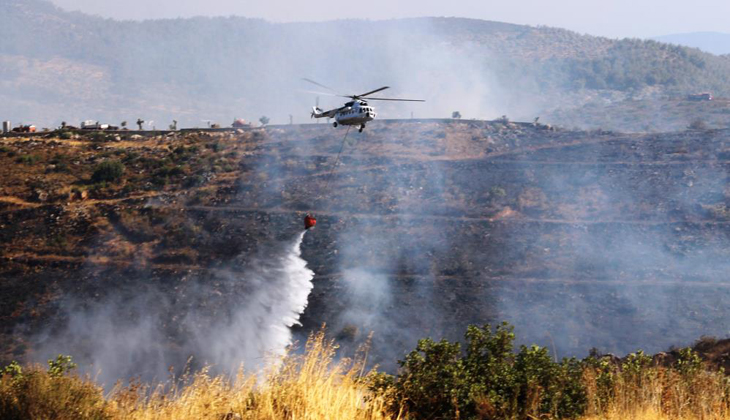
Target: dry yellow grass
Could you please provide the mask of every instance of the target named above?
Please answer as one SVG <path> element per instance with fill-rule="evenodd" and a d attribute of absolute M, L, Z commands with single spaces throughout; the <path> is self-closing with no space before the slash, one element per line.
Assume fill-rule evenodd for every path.
<path fill-rule="evenodd" d="M 693 420 L 716 419 L 726 419 L 729 417 L 723 416 L 706 417 L 691 415 L 676 417 L 667 415 L 660 412 L 655 409 L 648 409 L 644 410 L 633 410 L 624 412 L 618 411 L 611 411 L 602 415 L 590 416 L 583 417 L 581 420 Z"/>
<path fill-rule="evenodd" d="M 612 411 L 599 416 L 588 416 L 581 419 L 582 420 L 626 420 L 630 419 L 635 420 L 668 420 L 671 418 L 661 414 L 654 410 L 636 410 L 638 411 L 625 412 Z"/>
<path fill-rule="evenodd" d="M 589 420 L 603 419 L 608 420 L 629 419 L 652 420 L 677 419 L 686 420 L 703 420 L 730 419 L 730 382 L 724 372 L 713 372 L 702 369 L 686 372 L 660 367 L 651 367 L 631 372 L 625 371 L 615 375 L 613 385 L 602 390 L 599 384 L 601 378 L 592 370 L 585 370 L 584 381 L 588 395 L 588 412 L 584 419 Z"/>
<path fill-rule="evenodd" d="M 384 398 L 373 395 L 360 380 L 363 364 L 344 361 L 334 362 L 335 347 L 320 333 L 310 339 L 304 356 L 289 356 L 283 359 L 278 369 L 263 375 L 263 379 L 241 373 L 232 381 L 222 376 L 212 377 L 205 371 L 195 374 L 188 385 L 168 390 L 159 389 L 146 397 L 144 387 L 132 386 L 114 391 L 109 399 L 114 418 L 139 420 L 230 419 L 302 419 L 348 419 L 369 420 L 392 419 L 386 412 Z"/>

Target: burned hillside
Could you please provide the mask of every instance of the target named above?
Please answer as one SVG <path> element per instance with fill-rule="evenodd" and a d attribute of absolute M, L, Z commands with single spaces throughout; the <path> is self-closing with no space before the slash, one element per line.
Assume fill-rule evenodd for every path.
<path fill-rule="evenodd" d="M 89 307 L 112 297 L 133 302 L 150 289 L 172 302 L 155 321 L 165 333 L 168 351 L 180 351 L 186 331 L 180 327 L 180 316 L 193 309 L 221 317 L 249 290 L 243 282 L 230 289 L 219 274 L 242 272 L 267 241 L 294 237 L 301 229 L 301 217 L 310 210 L 318 217 L 318 226 L 303 239 L 302 256 L 316 276 L 299 335 L 326 325 L 347 351 L 373 334 L 373 360 L 388 368 L 423 336 L 458 338 L 465 324 L 510 320 L 524 340 L 549 346 L 562 355 L 585 355 L 591 347 L 619 354 L 642 348 L 651 352 L 689 343 L 702 334 L 725 336 L 728 256 L 730 130 L 692 130 L 653 135 L 559 130 L 543 125 L 474 121 L 409 120 L 373 122 L 364 133 L 349 132 L 338 170 L 331 172 L 345 130 L 325 125 L 285 126 L 234 133 L 189 132 L 152 137 L 39 135 L 28 139 L 4 138 L 0 149 L 2 264 L 0 279 L 3 360 L 37 357 L 38 334 L 46 324 L 60 326 L 69 319 L 63 305 L 71 297 Z M 96 174 L 104 161 L 121 164 L 121 176 L 101 181 Z M 132 318 L 140 306 L 129 305 Z"/>

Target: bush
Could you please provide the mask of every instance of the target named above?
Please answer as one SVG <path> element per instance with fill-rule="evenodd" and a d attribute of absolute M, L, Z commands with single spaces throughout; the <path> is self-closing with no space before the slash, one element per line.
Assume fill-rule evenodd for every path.
<path fill-rule="evenodd" d="M 39 366 L 24 368 L 14 362 L 0 372 L 0 418 L 8 420 L 41 418 L 46 419 L 103 419 L 112 418 L 112 411 L 104 399 L 102 388 L 87 379 L 83 379 L 70 373 L 75 367 L 69 356 L 60 356 L 55 360 L 50 360 L 48 370 L 44 370 Z"/>
<path fill-rule="evenodd" d="M 118 181 L 124 173 L 125 167 L 121 162 L 114 160 L 111 160 L 102 162 L 96 166 L 92 176 L 92 181 L 95 183 L 108 182 L 110 183 Z"/>
<path fill-rule="evenodd" d="M 25 165 L 29 165 L 29 166 L 34 164 L 40 159 L 39 156 L 35 155 L 26 155 L 19 156 L 16 160 L 17 163 L 20 163 Z"/>
<path fill-rule="evenodd" d="M 100 132 L 93 132 L 90 137 L 92 142 L 106 142 L 110 140 L 112 136 L 108 136 L 106 133 Z"/>
<path fill-rule="evenodd" d="M 203 176 L 195 174 L 187 178 L 183 183 L 184 187 L 189 188 L 197 187 L 202 185 L 205 183 L 205 179 Z"/>
<path fill-rule="evenodd" d="M 489 189 L 490 196 L 501 198 L 506 196 L 507 194 L 504 188 L 498 187 L 496 186 Z"/>
<path fill-rule="evenodd" d="M 416 418 L 457 418 L 459 413 L 468 418 L 473 411 L 473 403 L 469 394 L 469 384 L 459 344 L 446 341 L 435 342 L 430 339 L 423 339 L 418 342 L 416 349 L 408 355 L 404 360 L 399 362 L 404 372 L 395 380 L 395 387 L 400 398 L 406 402 L 409 412 Z"/>
<path fill-rule="evenodd" d="M 76 369 L 77 365 L 72 362 L 71 356 L 63 355 L 59 354 L 56 359 L 48 359 L 48 374 L 52 377 L 59 377 L 64 375 Z"/>
<path fill-rule="evenodd" d="M 582 381 L 583 365 L 575 359 L 567 359 L 560 363 L 552 361 L 547 349 L 537 346 L 523 347 L 514 355 L 513 343 L 515 338 L 512 327 L 505 323 L 493 330 L 489 324 L 483 327 L 469 326 L 466 335 L 466 351 L 462 353 L 460 343 L 451 343 L 445 340 L 438 342 L 428 339 L 419 341 L 417 348 L 401 362 L 401 373 L 390 382 L 380 377 L 374 387 L 382 392 L 384 387 L 395 396 L 393 400 L 402 402 L 410 416 L 416 419 L 437 418 L 480 418 L 577 417 L 586 410 L 587 402 L 586 391 Z"/>
<path fill-rule="evenodd" d="M 688 127 L 689 129 L 694 130 L 707 130 L 708 128 L 707 124 L 701 119 L 694 119 Z"/>
<path fill-rule="evenodd" d="M 215 142 L 213 143 L 209 143 L 204 146 L 216 153 L 222 150 L 222 148 L 223 148 L 219 142 Z"/>

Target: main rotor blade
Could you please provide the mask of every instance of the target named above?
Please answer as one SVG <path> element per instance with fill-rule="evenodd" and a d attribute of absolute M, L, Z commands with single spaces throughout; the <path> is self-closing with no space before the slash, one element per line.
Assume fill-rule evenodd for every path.
<path fill-rule="evenodd" d="M 298 90 L 299 92 L 312 94 L 328 96 L 335 97 L 339 97 L 342 95 L 337 95 L 332 93 L 322 92 L 306 90 Z"/>
<path fill-rule="evenodd" d="M 371 101 L 375 100 L 384 101 L 399 101 L 418 102 L 425 102 L 425 100 L 415 99 L 408 99 L 388 98 L 367 98 L 364 100 Z"/>
<path fill-rule="evenodd" d="M 306 81 L 315 85 L 329 90 L 335 93 L 339 94 L 339 92 L 332 88 L 307 78 L 302 78 L 302 80 Z"/>
<path fill-rule="evenodd" d="M 387 86 L 385 86 L 380 88 L 360 95 L 354 95 L 357 97 L 364 97 L 381 91 L 390 88 Z"/>

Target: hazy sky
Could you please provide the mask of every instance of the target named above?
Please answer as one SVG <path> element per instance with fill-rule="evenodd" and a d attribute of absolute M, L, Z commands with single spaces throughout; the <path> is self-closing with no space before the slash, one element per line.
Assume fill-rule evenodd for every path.
<path fill-rule="evenodd" d="M 51 0 L 63 8 L 119 19 L 142 19 L 187 17 L 200 15 L 213 16 L 235 15 L 260 18 L 277 22 L 329 20 L 347 18 L 380 19 L 426 16 L 456 16 L 534 25 L 545 25 L 565 28 L 584 33 L 614 37 L 647 37 L 677 33 L 704 31 L 730 32 L 730 0 L 477 0 L 344 0 L 334 1 L 270 0 L 260 1 L 238 0 Z"/>

